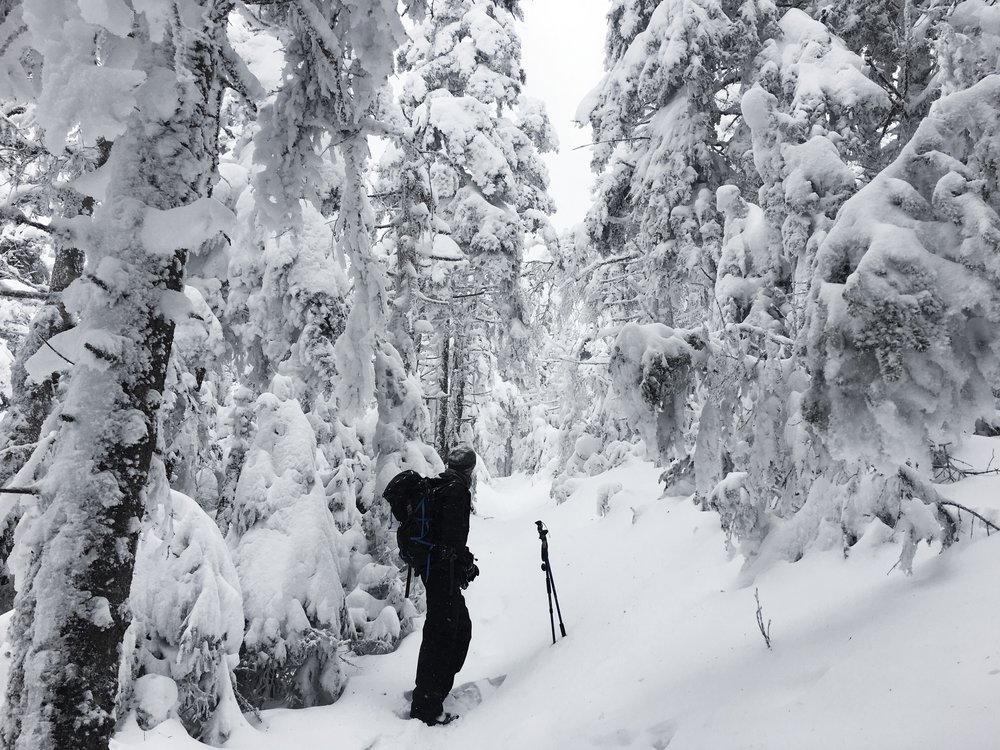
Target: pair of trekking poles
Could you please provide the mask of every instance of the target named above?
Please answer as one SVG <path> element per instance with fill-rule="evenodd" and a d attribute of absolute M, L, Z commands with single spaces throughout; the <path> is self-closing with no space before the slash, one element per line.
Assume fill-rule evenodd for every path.
<path fill-rule="evenodd" d="M 559 627 L 562 638 L 566 637 L 567 633 L 562 619 L 556 588 L 552 574 L 548 551 L 548 530 L 541 520 L 535 522 L 541 543 L 541 568 L 545 574 L 553 645 L 556 643 L 555 620 L 555 614 L 558 613 Z M 555 602 L 555 613 L 552 607 Z"/>

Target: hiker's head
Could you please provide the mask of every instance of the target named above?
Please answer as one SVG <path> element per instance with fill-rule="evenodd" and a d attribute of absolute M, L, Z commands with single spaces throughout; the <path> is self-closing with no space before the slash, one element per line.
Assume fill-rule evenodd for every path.
<path fill-rule="evenodd" d="M 447 464 L 448 468 L 462 475 L 467 481 L 471 483 L 472 474 L 476 464 L 476 455 L 472 447 L 467 444 L 460 444 L 451 449 L 447 458 Z"/>

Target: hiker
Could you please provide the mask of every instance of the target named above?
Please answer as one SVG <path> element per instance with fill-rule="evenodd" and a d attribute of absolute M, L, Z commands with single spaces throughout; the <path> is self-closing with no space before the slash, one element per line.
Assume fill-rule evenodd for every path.
<path fill-rule="evenodd" d="M 452 449 L 448 456 L 446 471 L 440 477 L 434 493 L 436 510 L 433 522 L 435 549 L 428 569 L 418 571 L 426 590 L 426 616 L 418 662 L 410 716 L 429 725 L 446 724 L 459 717 L 443 711 L 443 702 L 453 687 L 456 675 L 465 662 L 472 633 L 472 625 L 462 591 L 479 573 L 474 557 L 467 546 L 471 508 L 471 483 L 477 457 L 471 447 L 462 445 Z"/>

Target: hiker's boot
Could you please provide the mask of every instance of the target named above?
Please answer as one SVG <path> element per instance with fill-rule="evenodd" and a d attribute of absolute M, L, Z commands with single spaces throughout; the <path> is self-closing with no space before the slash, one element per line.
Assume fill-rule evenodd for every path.
<path fill-rule="evenodd" d="M 442 712 L 438 715 L 429 717 L 411 711 L 411 719 L 418 719 L 429 726 L 441 726 L 449 724 L 459 718 L 458 714 L 454 714 L 447 712 Z"/>

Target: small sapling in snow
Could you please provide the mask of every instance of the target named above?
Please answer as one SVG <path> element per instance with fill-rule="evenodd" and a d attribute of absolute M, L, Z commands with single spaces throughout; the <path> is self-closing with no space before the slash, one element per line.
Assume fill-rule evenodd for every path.
<path fill-rule="evenodd" d="M 766 645 L 769 650 L 772 649 L 770 633 L 771 620 L 769 618 L 765 627 L 762 610 L 762 606 L 759 600 L 759 590 L 755 587 L 756 617 L 757 623 Z"/>

